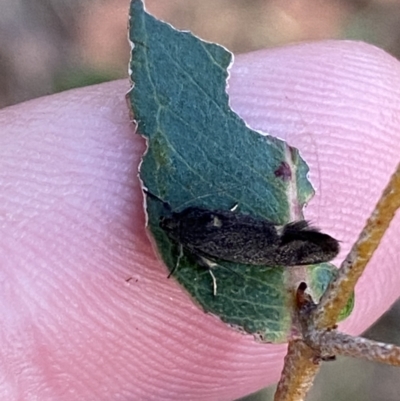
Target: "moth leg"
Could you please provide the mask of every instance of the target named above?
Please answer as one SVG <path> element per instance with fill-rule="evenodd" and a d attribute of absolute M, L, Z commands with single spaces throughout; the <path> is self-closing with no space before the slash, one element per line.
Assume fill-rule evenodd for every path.
<path fill-rule="evenodd" d="M 217 264 L 206 258 L 198 255 L 199 263 L 207 269 L 212 279 L 213 285 L 213 296 L 216 296 L 217 292 L 217 283 L 216 278 L 212 270 Z M 179 266 L 181 258 L 182 258 L 183 254 L 183 248 L 182 244 L 179 244 L 179 252 L 176 263 L 172 270 L 170 272 L 167 277 L 168 279 L 172 276 Z"/>
<path fill-rule="evenodd" d="M 170 272 L 167 277 L 169 279 L 177 269 L 179 267 L 180 261 L 183 255 L 183 249 L 182 244 L 179 244 L 179 252 L 175 266 L 173 268 Z"/>
<path fill-rule="evenodd" d="M 239 278 L 243 279 L 244 277 L 243 275 L 230 268 L 230 267 L 219 264 L 218 264 L 207 258 L 203 256 L 198 255 L 198 261 L 203 267 L 207 269 L 212 278 L 213 284 L 213 295 L 216 296 L 217 294 L 217 283 L 216 278 L 212 270 L 216 267 L 219 269 L 223 268 L 239 277 Z"/>
<path fill-rule="evenodd" d="M 208 270 L 208 271 L 212 279 L 213 283 L 213 296 L 215 297 L 217 294 L 217 284 L 215 276 L 211 269 Z"/>
<path fill-rule="evenodd" d="M 217 283 L 216 278 L 212 270 L 217 264 L 208 259 L 204 258 L 206 257 L 199 256 L 199 261 L 208 271 L 212 279 L 213 285 L 213 296 L 216 296 L 217 294 Z"/>

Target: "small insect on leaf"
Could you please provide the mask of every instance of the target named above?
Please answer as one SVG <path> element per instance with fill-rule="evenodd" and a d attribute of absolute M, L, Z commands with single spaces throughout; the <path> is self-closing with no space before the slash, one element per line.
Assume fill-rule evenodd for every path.
<path fill-rule="evenodd" d="M 338 241 L 314 228 L 310 227 L 307 222 L 303 220 L 280 226 L 264 219 L 254 217 L 231 210 L 209 210 L 194 206 L 185 209 L 181 212 L 174 213 L 169 217 L 161 217 L 160 226 L 172 240 L 192 253 L 198 260 L 199 264 L 208 268 L 213 284 L 213 294 L 217 296 L 217 280 L 211 269 L 218 264 L 218 260 L 255 266 L 281 266 L 285 267 L 316 264 L 330 261 L 339 253 Z M 182 256 L 180 251 L 175 267 L 170 273 L 169 278 L 178 267 Z"/>
<path fill-rule="evenodd" d="M 195 255 L 199 255 L 211 260 L 218 259 L 243 264 L 273 266 L 284 266 L 307 265 L 327 262 L 333 259 L 339 252 L 339 246 L 338 241 L 314 228 L 309 226 L 307 222 L 303 220 L 281 226 L 264 219 L 255 218 L 250 215 L 227 210 L 209 210 L 198 207 L 189 207 L 178 213 L 173 213 L 171 217 L 163 217 L 160 221 L 160 226 L 170 238 L 176 241 Z"/>

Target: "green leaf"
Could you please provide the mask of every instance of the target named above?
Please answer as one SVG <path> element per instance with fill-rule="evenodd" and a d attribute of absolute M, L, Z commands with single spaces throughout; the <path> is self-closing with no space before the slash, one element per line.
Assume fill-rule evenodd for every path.
<path fill-rule="evenodd" d="M 230 108 L 226 90 L 227 70 L 233 56 L 220 46 L 204 42 L 187 32 L 181 32 L 145 13 L 141 0 L 132 0 L 130 16 L 130 40 L 134 44 L 131 61 L 131 79 L 134 85 L 129 95 L 139 132 L 147 139 L 148 148 L 140 168 L 140 178 L 148 191 L 169 204 L 173 211 L 180 211 L 190 206 L 228 210 L 237 204 L 239 211 L 281 224 L 302 218 L 302 207 L 313 196 L 313 190 L 307 178 L 308 168 L 295 149 L 278 139 L 252 131 Z M 212 270 L 217 282 L 217 296 L 213 295 L 212 277 L 209 271 L 200 265 L 194 256 L 185 250 L 173 275 L 205 310 L 218 316 L 227 323 L 269 342 L 284 342 L 290 334 L 293 296 L 294 276 L 307 281 L 311 287 L 326 287 L 329 281 L 324 274 L 315 281 L 315 266 L 290 268 L 249 266 L 222 262 Z M 159 253 L 170 270 L 174 269 L 179 258 L 179 248 L 159 226 L 160 218 L 168 213 L 165 204 L 147 195 L 148 226 L 156 242 Z M 326 269 L 335 270 L 330 264 Z"/>

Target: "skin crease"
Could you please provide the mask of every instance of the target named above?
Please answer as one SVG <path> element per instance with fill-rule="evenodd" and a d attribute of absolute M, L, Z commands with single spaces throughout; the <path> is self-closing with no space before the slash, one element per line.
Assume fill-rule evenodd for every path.
<path fill-rule="evenodd" d="M 137 172 L 140 157 L 145 149 L 144 139 L 134 134 L 124 96 L 130 85 L 124 80 L 75 90 L 34 100 L 0 111 L 0 220 L 1 224 L 0 305 L 0 400 L 39 400 L 232 400 L 278 381 L 286 345 L 255 344 L 252 337 L 238 333 L 196 307 L 172 279 L 166 280 L 167 270 L 156 257 L 144 229 L 145 220 Z M 229 85 L 232 106 L 251 126 L 282 138 L 300 149 L 311 170 L 310 178 L 318 192 L 305 210 L 305 217 L 324 231 L 341 241 L 342 252 L 336 261 L 340 263 L 357 236 L 400 158 L 400 64 L 391 56 L 369 45 L 351 42 L 318 42 L 256 52 L 236 57 Z M 398 241 L 400 222 L 396 217 L 356 289 L 356 308 L 351 316 L 339 328 L 348 333 L 359 334 L 374 322 L 398 298 L 400 285 Z"/>

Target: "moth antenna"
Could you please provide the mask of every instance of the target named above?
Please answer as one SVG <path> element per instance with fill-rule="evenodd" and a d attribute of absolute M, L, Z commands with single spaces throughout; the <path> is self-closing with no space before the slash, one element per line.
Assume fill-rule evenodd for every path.
<path fill-rule="evenodd" d="M 154 200 L 156 200 L 162 203 L 167 210 L 172 212 L 172 211 L 171 207 L 169 203 L 161 199 L 161 198 L 147 190 L 147 189 L 144 188 L 142 189 L 145 194 Z"/>

